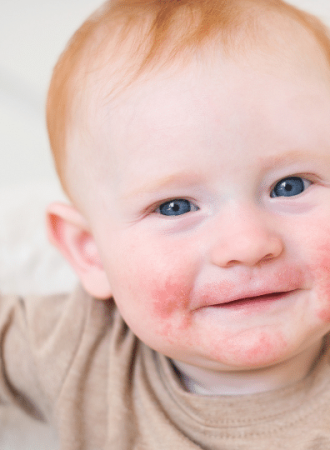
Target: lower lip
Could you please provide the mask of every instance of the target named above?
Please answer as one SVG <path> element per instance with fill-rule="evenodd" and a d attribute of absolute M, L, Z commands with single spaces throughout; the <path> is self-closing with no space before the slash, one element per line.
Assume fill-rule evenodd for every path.
<path fill-rule="evenodd" d="M 278 302 L 287 298 L 294 291 L 289 291 L 291 292 L 278 293 L 249 298 L 242 299 L 230 302 L 217 305 L 214 305 L 214 307 L 229 310 L 242 310 L 240 309 L 248 310 L 252 312 L 252 310 L 257 311 L 266 308 L 274 303 Z"/>

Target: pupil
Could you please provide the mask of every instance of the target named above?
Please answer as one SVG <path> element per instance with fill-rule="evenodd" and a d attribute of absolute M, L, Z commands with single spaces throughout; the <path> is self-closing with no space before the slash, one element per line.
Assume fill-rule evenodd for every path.
<path fill-rule="evenodd" d="M 179 205 L 178 204 L 174 204 L 173 207 L 173 211 L 177 212 L 179 209 Z"/>
<path fill-rule="evenodd" d="M 292 190 L 292 185 L 291 185 L 287 183 L 285 185 L 285 190 L 289 192 Z"/>

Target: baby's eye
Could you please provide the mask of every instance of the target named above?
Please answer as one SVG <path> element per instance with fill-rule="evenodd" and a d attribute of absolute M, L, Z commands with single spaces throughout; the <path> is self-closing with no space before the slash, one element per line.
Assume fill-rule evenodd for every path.
<path fill-rule="evenodd" d="M 295 196 L 301 194 L 305 189 L 311 185 L 311 181 L 305 179 L 300 177 L 288 177 L 279 181 L 275 186 L 271 192 L 271 197 L 286 197 Z"/>
<path fill-rule="evenodd" d="M 175 199 L 164 203 L 159 206 L 156 211 L 163 215 L 168 216 L 176 216 L 185 214 L 192 211 L 197 211 L 199 208 L 189 201 L 185 199 Z"/>

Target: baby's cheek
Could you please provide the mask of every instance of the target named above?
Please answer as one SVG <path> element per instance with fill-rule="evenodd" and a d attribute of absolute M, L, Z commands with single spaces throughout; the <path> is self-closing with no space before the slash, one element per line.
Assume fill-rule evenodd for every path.
<path fill-rule="evenodd" d="M 326 322 L 330 322 L 330 241 L 320 245 L 316 254 L 314 262 L 310 264 L 310 269 L 313 276 L 314 290 L 316 297 L 315 301 L 317 302 L 317 315 L 321 320 Z"/>

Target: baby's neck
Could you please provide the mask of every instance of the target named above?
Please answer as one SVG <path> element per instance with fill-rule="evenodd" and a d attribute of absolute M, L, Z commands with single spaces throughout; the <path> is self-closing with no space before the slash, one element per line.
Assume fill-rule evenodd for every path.
<path fill-rule="evenodd" d="M 224 371 L 218 372 L 201 368 L 185 363 L 176 360 L 172 361 L 174 365 L 179 372 L 182 383 L 188 391 L 201 395 L 242 395 L 258 393 L 270 391 L 286 387 L 299 381 L 306 377 L 320 352 L 322 343 L 319 342 L 291 359 L 273 366 L 255 370 L 239 371 Z"/>

